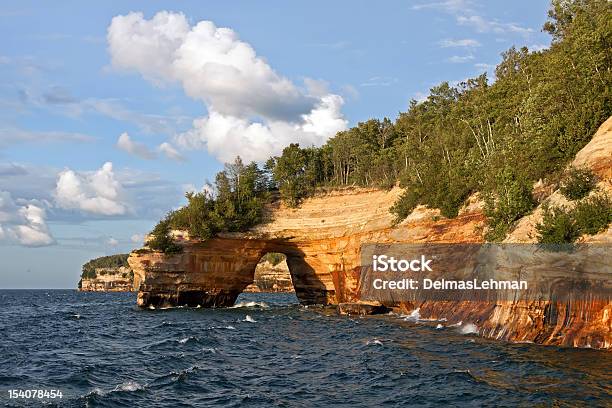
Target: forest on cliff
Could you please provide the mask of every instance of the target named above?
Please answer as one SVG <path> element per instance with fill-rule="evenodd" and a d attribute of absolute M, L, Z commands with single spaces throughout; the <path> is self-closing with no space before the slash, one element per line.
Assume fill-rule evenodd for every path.
<path fill-rule="evenodd" d="M 186 229 L 194 237 L 206 239 L 222 231 L 242 231 L 261 221 L 265 203 L 278 195 L 287 205 L 298 206 L 301 200 L 323 187 L 335 188 L 349 186 L 389 188 L 398 183 L 405 190 L 392 209 L 399 222 L 420 204 L 439 209 L 444 217 L 455 217 L 469 195 L 479 191 L 484 197 L 489 224 L 488 240 L 502 240 L 518 219 L 532 211 L 536 203 L 532 195 L 533 185 L 539 180 L 555 183 L 573 184 L 576 190 L 589 190 L 593 184 L 592 176 L 580 168 L 566 175 L 563 170 L 612 112 L 612 4 L 605 0 L 553 0 L 544 29 L 553 37 L 550 48 L 540 51 L 514 47 L 503 53 L 492 80 L 486 73 L 457 84 L 445 82 L 433 87 L 424 101 L 412 100 L 406 112 L 401 112 L 396 119 L 371 119 L 337 134 L 320 147 L 292 144 L 284 148 L 280 156 L 271 158 L 261 167 L 256 163 L 245 164 L 238 158 L 215 176 L 215 193 L 187 193 L 188 205 L 167 215 L 155 228 L 150 247 L 168 252 L 180 250 L 168 235 L 169 229 Z M 595 230 L 610 222 L 610 199 L 585 201 L 581 214 L 573 214 L 553 209 L 546 209 L 545 225 L 539 227 L 543 241 L 570 241 L 580 230 L 572 217 L 597 217 L 601 219 Z M 575 226 L 568 234 L 566 222 Z"/>

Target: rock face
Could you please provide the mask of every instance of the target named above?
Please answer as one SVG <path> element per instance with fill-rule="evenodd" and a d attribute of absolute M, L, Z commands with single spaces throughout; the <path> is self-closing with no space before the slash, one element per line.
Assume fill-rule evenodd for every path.
<path fill-rule="evenodd" d="M 294 292 L 293 284 L 291 278 L 288 266 L 285 260 L 275 265 L 266 260 L 263 260 L 258 263 L 255 270 L 254 282 L 245 288 L 244 292 Z"/>
<path fill-rule="evenodd" d="M 126 267 L 121 267 L 117 268 L 96 268 L 96 278 L 90 279 L 84 278 L 81 280 L 79 290 L 88 292 L 91 291 L 119 292 L 129 292 L 134 290 L 131 269 Z"/>
<path fill-rule="evenodd" d="M 252 283 L 259 259 L 268 252 L 284 253 L 297 296 L 303 304 L 353 305 L 365 302 L 361 299 L 360 280 L 362 270 L 361 245 L 372 243 L 388 244 L 401 243 L 482 243 L 486 220 L 477 196 L 473 196 L 455 219 L 445 219 L 435 210 L 419 207 L 402 223 L 395 225 L 389 209 L 401 193 L 399 187 L 386 191 L 368 189 L 347 189 L 309 198 L 297 209 L 287 208 L 277 202 L 269 208 L 270 220 L 244 233 L 227 234 L 202 242 L 188 238 L 179 240 L 184 250 L 180 255 L 168 256 L 145 249 L 133 252 L 128 261 L 135 274 L 135 285 L 140 286 L 138 305 L 142 307 L 183 305 L 230 306 L 241 292 Z M 564 297 L 540 300 L 514 299 L 476 301 L 420 299 L 418 303 L 398 302 L 383 305 L 409 313 L 417 309 L 422 319 L 446 319 L 449 324 L 462 322 L 476 324 L 481 335 L 498 339 L 583 347 L 612 348 L 612 302 L 596 298 L 571 300 L 571 291 L 563 293 Z M 610 162 L 602 167 L 599 163 L 612 157 L 612 117 L 601 128 L 591 142 L 577 156 L 583 166 L 593 167 L 606 184 L 610 182 Z M 560 279 L 575 279 L 570 269 Z M 603 234 L 602 242 L 611 242 L 610 235 Z M 525 235 L 515 241 L 530 241 Z"/>

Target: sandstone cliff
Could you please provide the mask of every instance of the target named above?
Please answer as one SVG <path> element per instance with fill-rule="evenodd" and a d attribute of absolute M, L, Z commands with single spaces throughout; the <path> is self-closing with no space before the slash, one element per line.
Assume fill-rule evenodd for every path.
<path fill-rule="evenodd" d="M 96 278 L 82 278 L 78 290 L 86 292 L 92 291 L 115 292 L 129 292 L 134 290 L 133 281 L 133 275 L 131 269 L 127 267 L 120 267 L 116 268 L 96 268 Z"/>
<path fill-rule="evenodd" d="M 368 189 L 347 189 L 309 198 L 298 209 L 288 208 L 276 202 L 269 210 L 270 221 L 245 233 L 225 234 L 204 242 L 182 239 L 183 254 L 168 256 L 145 249 L 133 252 L 128 261 L 135 274 L 135 284 L 140 285 L 138 305 L 145 306 L 181 305 L 230 306 L 242 291 L 253 282 L 255 270 L 260 258 L 267 252 L 279 252 L 285 254 L 296 294 L 302 303 L 336 304 L 361 302 L 360 280 L 362 271 L 361 249 L 364 244 L 427 243 L 482 243 L 487 221 L 477 195 L 472 197 L 455 219 L 444 219 L 437 210 L 419 207 L 399 225 L 394 225 L 389 209 L 402 191 L 398 187 L 387 191 Z M 612 302 L 598 298 L 572 298 L 574 289 L 556 287 L 547 297 L 539 300 L 528 298 L 471 300 L 459 299 L 420 299 L 416 302 L 394 302 L 386 306 L 409 312 L 418 308 L 421 317 L 427 319 L 446 319 L 449 324 L 467 322 L 477 325 L 479 334 L 499 339 L 585 347 L 610 348 L 612 344 Z M 608 189 L 611 180 L 612 134 L 612 118 L 603 124 L 593 139 L 576 157 L 576 164 L 592 168 L 601 178 L 600 187 Z M 533 242 L 533 229 L 538 220 L 538 209 L 519 223 L 517 228 L 509 237 L 509 242 Z M 577 279 L 571 269 L 566 269 L 557 281 Z M 594 239 L 604 242 L 612 242 L 609 230 Z M 587 275 L 580 277 L 582 283 L 589 283 L 594 277 Z M 610 276 L 603 276 L 604 282 L 610 283 Z"/>

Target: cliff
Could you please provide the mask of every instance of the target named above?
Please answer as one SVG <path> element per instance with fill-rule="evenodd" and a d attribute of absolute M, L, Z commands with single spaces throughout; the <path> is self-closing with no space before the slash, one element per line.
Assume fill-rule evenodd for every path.
<path fill-rule="evenodd" d="M 131 269 L 128 267 L 117 267 L 115 268 L 96 268 L 95 271 L 96 276 L 93 278 L 82 278 L 80 282 L 79 290 L 84 292 L 93 291 L 122 292 L 129 292 L 134 290 L 133 281 L 133 275 Z"/>
<path fill-rule="evenodd" d="M 372 304 L 362 297 L 361 279 L 363 270 L 362 249 L 365 244 L 482 243 L 487 221 L 477 194 L 471 197 L 455 219 L 442 218 L 438 210 L 418 207 L 400 225 L 393 225 L 393 215 L 388 211 L 402 191 L 398 187 L 387 191 L 368 189 L 347 189 L 309 198 L 298 208 L 289 208 L 277 202 L 268 208 L 269 222 L 259 225 L 245 233 L 224 234 L 204 242 L 186 238 L 179 241 L 183 247 L 182 254 L 167 256 L 144 248 L 132 253 L 128 261 L 135 274 L 135 284 L 140 286 L 138 306 L 192 305 L 215 306 L 231 306 L 240 292 L 252 283 L 259 259 L 267 252 L 285 253 L 296 294 L 303 304 L 363 304 L 372 309 Z M 422 319 L 444 319 L 450 324 L 472 323 L 477 326 L 480 335 L 498 339 L 583 347 L 610 348 L 612 344 L 612 304 L 609 299 L 592 296 L 575 297 L 574 286 L 560 284 L 570 281 L 583 288 L 610 282 L 610 275 L 593 272 L 578 275 L 570 268 L 556 269 L 555 285 L 541 281 L 549 290 L 546 297 L 520 296 L 509 299 L 496 298 L 479 300 L 419 298 L 415 301 L 392 301 L 384 305 L 407 313 L 417 310 Z M 576 157 L 576 164 L 592 168 L 601 178 L 600 187 L 609 189 L 612 151 L 612 118 L 603 124 L 593 139 Z M 508 237 L 508 242 L 534 242 L 533 229 L 542 210 L 538 210 L 519 222 L 517 229 Z M 612 239 L 609 230 L 591 239 L 608 244 Z"/>
<path fill-rule="evenodd" d="M 294 292 L 294 290 L 289 269 L 285 259 L 275 265 L 268 260 L 262 259 L 256 266 L 253 283 L 252 283 L 244 289 L 244 292 Z"/>

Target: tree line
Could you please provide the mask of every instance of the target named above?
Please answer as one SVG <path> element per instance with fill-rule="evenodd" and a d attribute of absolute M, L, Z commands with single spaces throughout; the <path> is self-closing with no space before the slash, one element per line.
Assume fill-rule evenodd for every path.
<path fill-rule="evenodd" d="M 218 174 L 215 181 L 216 195 L 205 192 L 187 194 L 188 205 L 171 213 L 156 227 L 158 235 L 165 235 L 170 228 L 185 228 L 194 236 L 206 239 L 222 231 L 242 231 L 261 221 L 263 206 L 278 191 L 286 205 L 296 206 L 318 188 L 352 186 L 389 188 L 398 183 L 405 190 L 391 210 L 400 222 L 419 204 L 440 209 L 443 216 L 454 218 L 469 195 L 479 191 L 484 197 L 489 224 L 488 240 L 501 240 L 518 219 L 532 210 L 536 203 L 532 195 L 533 183 L 541 179 L 553 182 L 561 177 L 562 169 L 590 139 L 600 124 L 612 114 L 612 34 L 611 3 L 605 0 L 553 0 L 543 29 L 553 37 L 550 48 L 540 51 L 512 47 L 501 55 L 493 83 L 486 73 L 457 84 L 445 82 L 432 88 L 425 101 L 412 100 L 406 112 L 401 112 L 394 121 L 388 118 L 368 120 L 337 134 L 320 147 L 292 144 L 284 148 L 280 156 L 272 157 L 261 168 L 257 163 L 244 164 L 239 158 Z"/>

